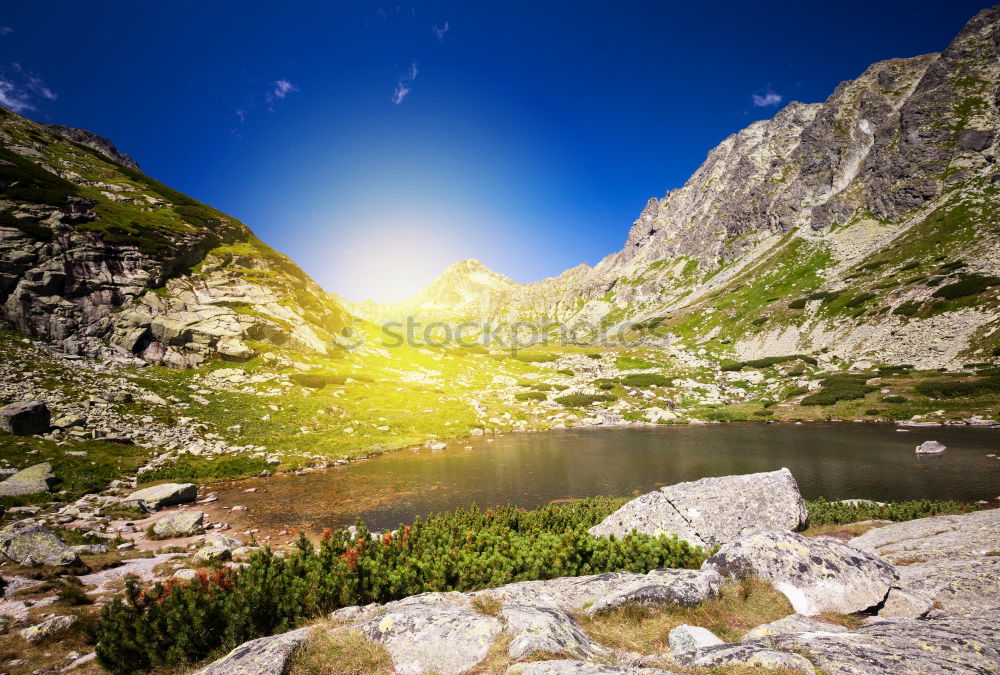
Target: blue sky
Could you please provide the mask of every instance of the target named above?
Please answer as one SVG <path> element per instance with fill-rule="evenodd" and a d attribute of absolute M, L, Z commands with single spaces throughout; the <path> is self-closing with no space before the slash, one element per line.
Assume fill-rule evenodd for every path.
<path fill-rule="evenodd" d="M 52 2 L 25 0 L 0 6 L 0 99 L 36 120 L 84 127 L 109 137 L 151 175 L 244 221 L 272 246 L 290 255 L 326 288 L 352 298 L 398 299 L 418 289 L 452 261 L 472 256 L 521 282 L 552 276 L 583 261 L 593 264 L 620 247 L 646 199 L 681 185 L 717 143 L 755 120 L 766 118 L 790 100 L 820 101 L 875 60 L 940 51 L 984 2 L 682 3 L 589 1 L 298 2 Z"/>

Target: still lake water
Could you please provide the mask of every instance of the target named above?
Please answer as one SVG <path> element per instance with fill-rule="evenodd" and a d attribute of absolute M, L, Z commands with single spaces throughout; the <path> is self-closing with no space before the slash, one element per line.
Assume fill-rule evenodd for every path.
<path fill-rule="evenodd" d="M 302 528 L 313 534 L 325 527 L 351 524 L 359 516 L 374 530 L 393 528 L 418 516 L 476 504 L 482 507 L 510 503 L 529 508 L 557 501 L 600 495 L 637 495 L 667 484 L 707 477 L 768 471 L 789 467 L 806 499 L 867 498 L 886 501 L 914 499 L 993 500 L 1000 495 L 1000 460 L 986 457 L 988 453 L 1000 454 L 1000 430 L 963 427 L 913 428 L 905 434 L 892 425 L 847 423 L 776 424 L 746 423 L 699 426 L 669 426 L 638 428 L 566 430 L 472 438 L 451 442 L 444 451 L 402 450 L 330 470 L 250 480 L 219 487 L 220 506 L 248 505 L 251 520 L 263 527 Z M 915 445 L 934 438 L 949 447 L 942 457 L 919 457 L 914 452 Z M 257 487 L 256 493 L 243 493 L 247 487 Z"/>

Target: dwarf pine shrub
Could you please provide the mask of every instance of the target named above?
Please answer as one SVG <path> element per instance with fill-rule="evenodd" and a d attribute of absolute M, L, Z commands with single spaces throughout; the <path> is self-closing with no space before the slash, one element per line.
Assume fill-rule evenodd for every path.
<path fill-rule="evenodd" d="M 483 511 L 475 507 L 435 516 L 373 539 L 360 522 L 356 534 L 326 531 L 318 548 L 301 536 L 296 554 L 283 559 L 260 551 L 241 569 L 202 570 L 190 583 L 173 579 L 145 588 L 130 580 L 124 595 L 103 609 L 97 652 L 100 665 L 114 674 L 174 668 L 199 661 L 225 647 L 290 628 L 343 606 L 390 601 L 427 591 L 470 591 L 514 582 L 617 571 L 643 572 L 662 567 L 696 568 L 706 558 L 702 550 L 674 537 L 630 534 L 620 539 L 592 537 L 587 531 L 628 500 L 598 498 L 528 511 L 510 506 Z"/>

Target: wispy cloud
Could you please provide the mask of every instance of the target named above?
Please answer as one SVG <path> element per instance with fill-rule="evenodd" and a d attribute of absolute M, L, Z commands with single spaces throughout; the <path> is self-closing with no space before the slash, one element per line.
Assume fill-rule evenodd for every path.
<path fill-rule="evenodd" d="M 265 93 L 265 98 L 267 102 L 269 111 L 274 112 L 274 103 L 285 98 L 292 92 L 298 91 L 298 88 L 286 79 L 279 79 L 273 83 L 273 87 Z"/>
<path fill-rule="evenodd" d="M 412 90 L 412 86 L 419 72 L 416 60 L 413 60 L 408 70 L 399 76 L 393 95 L 391 99 L 394 105 L 400 105 L 403 101 Z"/>
<path fill-rule="evenodd" d="M 6 36 L 12 33 L 14 31 L 11 27 L 3 25 L 0 25 L 0 36 Z"/>
<path fill-rule="evenodd" d="M 446 20 L 442 26 L 433 26 L 432 30 L 438 42 L 443 45 L 445 41 L 445 37 L 448 32 L 450 28 L 449 22 Z"/>
<path fill-rule="evenodd" d="M 53 101 L 59 97 L 48 87 L 38 75 L 26 70 L 18 63 L 13 63 L 8 66 L 0 68 L 0 104 L 17 113 L 35 110 L 37 101 L 41 99 Z"/>
<path fill-rule="evenodd" d="M 764 95 L 752 94 L 753 104 L 756 107 L 769 107 L 779 105 L 783 99 L 781 95 L 770 89 L 768 89 Z"/>

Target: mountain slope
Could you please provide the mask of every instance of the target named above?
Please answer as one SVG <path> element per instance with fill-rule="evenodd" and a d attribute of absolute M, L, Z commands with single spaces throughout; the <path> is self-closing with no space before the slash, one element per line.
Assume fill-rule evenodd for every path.
<path fill-rule="evenodd" d="M 131 158 L 118 152 L 109 141 L 84 130 L 38 124 L 0 107 L 0 316 L 25 334 L 51 341 L 68 353 L 124 360 L 136 359 L 177 366 L 195 366 L 212 357 L 244 360 L 254 354 L 247 342 L 263 342 L 325 354 L 329 338 L 349 319 L 349 314 L 287 258 L 261 243 L 245 225 L 142 174 Z"/>
<path fill-rule="evenodd" d="M 977 14 L 943 53 L 877 62 L 855 80 L 843 82 L 823 104 L 790 103 L 770 120 L 758 122 L 723 141 L 684 186 L 648 203 L 629 231 L 624 248 L 591 268 L 577 267 L 553 279 L 486 294 L 480 300 L 484 318 L 598 324 L 619 332 L 638 323 L 728 356 L 748 357 L 830 350 L 843 356 L 862 355 L 878 360 L 917 362 L 930 368 L 989 357 L 1000 344 L 996 275 L 1000 275 L 997 199 L 1000 175 L 995 163 L 1000 104 L 1000 9 L 1000 5 Z"/>

